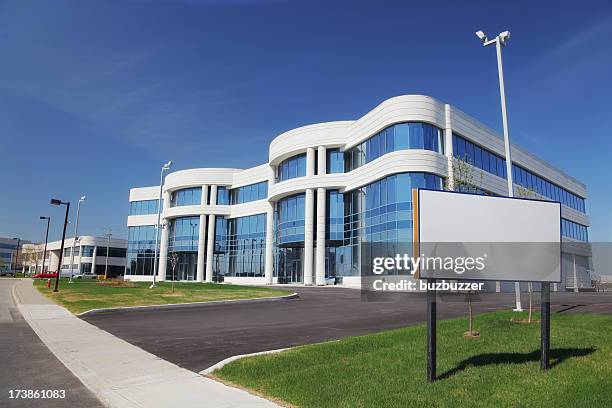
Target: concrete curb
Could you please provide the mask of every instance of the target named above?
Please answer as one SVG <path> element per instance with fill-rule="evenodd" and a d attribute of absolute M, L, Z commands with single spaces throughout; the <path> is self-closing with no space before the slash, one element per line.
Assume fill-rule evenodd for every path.
<path fill-rule="evenodd" d="M 250 357 L 269 354 L 274 354 L 289 350 L 296 348 L 297 347 L 288 347 L 290 348 L 285 348 L 265 351 L 246 354 L 232 356 L 225 359 L 199 372 L 199 374 L 205 376 L 210 374 L 214 371 L 221 368 L 230 363 L 240 359 Z"/>
<path fill-rule="evenodd" d="M 85 317 L 91 315 L 109 313 L 127 312 L 131 311 L 146 310 L 156 310 L 188 308 L 193 307 L 211 306 L 223 304 L 231 304 L 254 303 L 291 300 L 299 297 L 298 293 L 295 292 L 288 295 L 273 297 L 241 299 L 229 300 L 209 301 L 186 303 L 166 304 L 154 305 L 132 306 L 109 308 L 101 308 L 88 310 L 75 315 L 78 317 Z"/>

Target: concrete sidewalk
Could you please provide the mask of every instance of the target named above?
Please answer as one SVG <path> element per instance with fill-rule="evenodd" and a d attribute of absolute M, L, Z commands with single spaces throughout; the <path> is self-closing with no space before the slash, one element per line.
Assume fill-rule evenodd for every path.
<path fill-rule="evenodd" d="M 14 294 L 19 309 L 24 318 L 44 343 L 68 369 L 108 407 L 141 407 L 145 408 L 166 407 L 202 407 L 213 408 L 246 407 L 278 407 L 274 403 L 241 390 L 230 387 L 177 366 L 126 342 L 76 317 L 62 307 L 51 303 L 33 287 L 31 280 L 23 280 L 16 285 Z"/>

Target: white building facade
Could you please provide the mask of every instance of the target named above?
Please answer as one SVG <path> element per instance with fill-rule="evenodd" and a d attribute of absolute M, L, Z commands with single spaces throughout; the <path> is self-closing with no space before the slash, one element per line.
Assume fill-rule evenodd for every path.
<path fill-rule="evenodd" d="M 103 275 L 108 270 L 108 276 L 114 277 L 122 275 L 125 271 L 127 248 L 127 240 L 113 238 L 89 236 L 80 236 L 75 244 L 74 238 L 66 238 L 64 244 L 64 252 L 62 257 L 61 276 L 69 276 L 72 267 L 72 274 L 84 274 Z M 43 265 L 44 243 L 24 245 L 24 250 L 33 253 L 25 267 L 27 273 L 32 274 L 44 271 L 56 272 L 58 268 L 61 249 L 61 240 L 47 243 L 46 258 Z M 74 246 L 74 257 L 72 256 L 73 244 Z"/>
<path fill-rule="evenodd" d="M 321 123 L 290 130 L 272 139 L 267 163 L 250 169 L 200 168 L 173 172 L 167 175 L 163 188 L 158 278 L 206 282 L 219 281 L 250 284 L 299 283 L 307 285 L 341 284 L 349 286 L 359 285 L 361 267 L 359 245 L 363 242 L 408 243 L 412 238 L 411 189 L 416 187 L 442 189 L 452 185 L 453 157 L 460 157 L 472 165 L 476 190 L 484 194 L 507 195 L 506 171 L 503 140 L 500 135 L 454 107 L 427 96 L 407 95 L 388 99 L 357 120 Z M 514 184 L 526 188 L 537 198 L 562 202 L 563 240 L 582 249 L 571 250 L 571 244 L 563 250 L 564 271 L 569 268 L 588 280 L 589 254 L 580 244 L 588 242 L 588 218 L 585 207 L 587 193 L 585 185 L 514 145 L 512 151 Z M 131 188 L 126 279 L 152 280 L 159 186 Z"/>

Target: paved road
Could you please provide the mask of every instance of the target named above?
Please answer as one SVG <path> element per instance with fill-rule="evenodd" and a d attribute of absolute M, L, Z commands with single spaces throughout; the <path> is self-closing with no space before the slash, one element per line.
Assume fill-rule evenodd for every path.
<path fill-rule="evenodd" d="M 17 280 L 1 278 L 0 283 L 0 407 L 74 407 L 101 408 L 102 404 L 95 397 L 46 347 L 23 319 L 14 304 L 10 290 Z M 53 390 L 65 390 L 66 399 L 9 399 L 9 393 L 10 389 Z"/>
<path fill-rule="evenodd" d="M 393 301 L 381 302 L 362 302 L 359 291 L 337 287 L 307 288 L 294 288 L 300 299 L 277 302 L 268 302 L 245 304 L 227 304 L 166 310 L 127 311 L 93 315 L 83 319 L 121 338 L 179 366 L 198 372 L 228 357 L 235 355 L 282 348 L 364 334 L 400 327 L 425 321 L 425 302 L 423 294 L 413 294 L 396 297 Z M 552 310 L 570 312 L 612 312 L 612 294 L 565 293 L 552 295 Z M 509 308 L 515 304 L 513 294 L 482 294 L 475 302 L 475 311 L 480 312 Z M 438 318 L 446 318 L 465 315 L 464 295 L 443 297 L 438 303 Z"/>

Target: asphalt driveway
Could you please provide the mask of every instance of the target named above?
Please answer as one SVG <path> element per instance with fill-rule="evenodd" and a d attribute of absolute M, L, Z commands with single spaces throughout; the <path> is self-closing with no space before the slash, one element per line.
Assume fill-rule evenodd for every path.
<path fill-rule="evenodd" d="M 360 291 L 335 287 L 295 287 L 300 297 L 294 300 L 255 303 L 207 305 L 180 309 L 125 311 L 91 315 L 83 318 L 88 322 L 179 366 L 198 372 L 205 369 L 226 358 L 236 355 L 283 348 L 381 331 L 424 322 L 426 315 L 424 295 L 414 293 L 396 297 L 391 301 L 362 301 Z M 552 293 L 551 306 L 553 312 L 589 312 L 612 313 L 612 293 Z M 514 294 L 479 294 L 474 303 L 475 311 L 480 312 L 511 308 L 514 304 Z M 461 316 L 467 314 L 463 295 L 447 296 L 438 301 L 438 315 L 440 319 Z M 534 293 L 534 301 L 539 300 L 539 295 Z M 524 293 L 524 303 L 527 297 Z"/>

